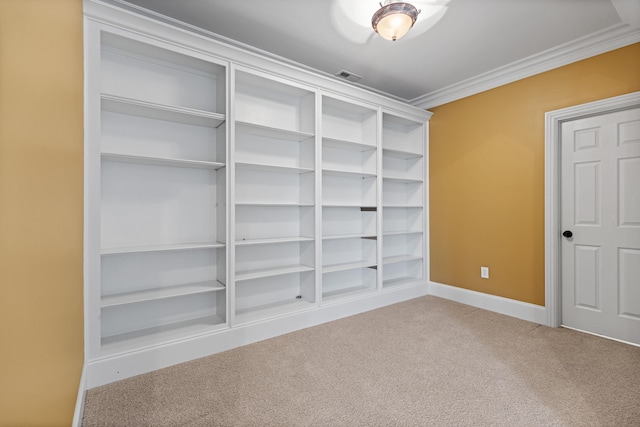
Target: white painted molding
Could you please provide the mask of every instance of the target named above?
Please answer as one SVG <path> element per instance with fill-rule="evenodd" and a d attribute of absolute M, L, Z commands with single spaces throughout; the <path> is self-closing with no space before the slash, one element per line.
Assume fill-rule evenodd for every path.
<path fill-rule="evenodd" d="M 640 106 L 640 91 L 614 97 L 552 111 L 545 113 L 545 305 L 547 313 L 546 325 L 553 327 L 561 326 L 560 276 L 560 250 L 559 252 L 561 226 L 560 219 L 560 160 L 561 126 L 563 122 L 619 110 Z"/>
<path fill-rule="evenodd" d="M 422 108 L 428 109 L 485 91 L 575 62 L 635 43 L 640 42 L 640 29 L 633 26 L 621 23 L 592 34 L 561 45 L 463 81 L 413 99 L 409 101 L 412 105 Z"/>
<path fill-rule="evenodd" d="M 627 16 L 620 19 L 624 22 L 512 63 L 438 90 L 410 99 L 400 97 L 357 83 L 346 83 L 325 72 L 217 34 L 129 3 L 124 0 L 84 0 L 85 15 L 106 22 L 105 13 L 94 8 L 94 4 L 136 15 L 145 20 L 152 21 L 214 41 L 220 44 L 247 52 L 259 57 L 267 58 L 274 62 L 287 65 L 314 74 L 332 82 L 347 91 L 351 88 L 359 88 L 386 98 L 405 103 L 424 109 L 428 109 L 469 96 L 584 59 L 635 43 L 640 41 L 640 29 L 633 25 L 628 16 L 635 9 L 624 2 L 636 0 L 612 0 L 618 13 Z"/>
<path fill-rule="evenodd" d="M 612 3 L 621 20 L 625 23 L 636 27 L 640 27 L 640 2 L 637 0 L 611 0 Z"/>
<path fill-rule="evenodd" d="M 546 312 L 545 307 L 502 297 L 492 295 L 469 290 L 435 282 L 431 281 L 429 284 L 429 295 L 440 297 L 471 306 L 495 312 L 528 321 L 541 324 L 546 324 Z"/>
<path fill-rule="evenodd" d="M 80 381 L 74 413 L 72 424 L 73 427 L 80 427 L 82 424 L 86 392 L 86 363 L 83 362 L 83 366 Z"/>

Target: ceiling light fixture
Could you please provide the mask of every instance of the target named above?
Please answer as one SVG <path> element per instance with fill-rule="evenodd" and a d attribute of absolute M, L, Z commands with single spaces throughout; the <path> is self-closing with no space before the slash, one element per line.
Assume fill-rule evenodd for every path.
<path fill-rule="evenodd" d="M 408 3 L 402 2 L 396 2 L 392 0 L 385 0 L 384 4 L 380 3 L 381 8 L 372 16 L 372 27 L 380 36 L 387 40 L 395 41 L 403 37 L 414 25 L 420 12 L 416 7 Z"/>

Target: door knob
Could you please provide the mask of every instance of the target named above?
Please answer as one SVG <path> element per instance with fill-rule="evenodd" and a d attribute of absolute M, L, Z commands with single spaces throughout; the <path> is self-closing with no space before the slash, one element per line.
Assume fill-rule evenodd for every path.
<path fill-rule="evenodd" d="M 573 233 L 569 230 L 567 230 L 562 233 L 562 234 L 564 237 L 569 238 L 573 236 Z"/>

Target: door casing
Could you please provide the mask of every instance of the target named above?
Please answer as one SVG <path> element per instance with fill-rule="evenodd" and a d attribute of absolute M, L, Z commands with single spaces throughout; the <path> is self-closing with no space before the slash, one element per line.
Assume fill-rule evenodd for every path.
<path fill-rule="evenodd" d="M 560 188 L 560 169 L 561 127 L 564 122 L 633 108 L 640 107 L 640 91 L 552 111 L 545 113 L 545 308 L 547 316 L 547 326 L 559 328 L 561 320 L 561 253 L 560 248 L 561 236 L 560 199 L 561 195 Z"/>

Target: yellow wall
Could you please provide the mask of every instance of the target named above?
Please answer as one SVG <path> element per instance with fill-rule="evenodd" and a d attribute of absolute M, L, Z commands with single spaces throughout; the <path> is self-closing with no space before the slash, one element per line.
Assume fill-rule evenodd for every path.
<path fill-rule="evenodd" d="M 430 126 L 430 245 L 432 281 L 544 306 L 544 112 L 640 90 L 640 44 L 635 44 L 434 108 Z M 480 266 L 490 266 L 490 280 L 480 279 Z"/>
<path fill-rule="evenodd" d="M 0 426 L 71 425 L 83 362 L 83 97 L 82 0 L 0 0 Z"/>

